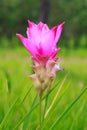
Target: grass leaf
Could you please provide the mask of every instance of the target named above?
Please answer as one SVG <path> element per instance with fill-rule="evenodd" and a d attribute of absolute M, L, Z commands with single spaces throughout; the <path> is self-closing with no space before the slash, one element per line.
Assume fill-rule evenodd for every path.
<path fill-rule="evenodd" d="M 6 124 L 6 122 L 7 122 L 10 115 L 10 114 L 15 106 L 15 105 L 17 102 L 19 98 L 17 98 L 11 106 L 9 110 L 5 116 L 3 120 L 0 125 L 0 129 L 2 130 L 3 128 Z"/>
<path fill-rule="evenodd" d="M 68 84 L 64 90 L 63 90 L 61 94 L 58 98 L 56 102 L 56 107 L 52 107 L 54 108 L 52 109 L 47 117 L 47 121 L 46 119 L 45 122 L 43 125 L 43 130 L 45 127 L 45 125 L 46 127 L 48 123 L 51 118 L 52 116 L 53 118 L 53 114 L 54 114 L 57 107 L 59 103 L 64 95 L 70 84 L 69 82 Z"/>
<path fill-rule="evenodd" d="M 87 90 L 87 88 L 85 88 L 77 98 L 70 104 L 60 116 L 58 119 L 57 117 L 57 119 L 51 127 L 50 130 L 54 130 L 56 126 L 57 124 L 58 126 L 58 124 L 61 120 L 70 110 L 77 102 Z"/>
<path fill-rule="evenodd" d="M 51 104 L 45 114 L 45 118 L 44 116 L 45 119 L 52 108 L 60 92 L 62 87 L 63 86 L 68 75 L 69 74 L 67 74 L 61 84 L 60 87 L 59 87 L 57 92 Z"/>
<path fill-rule="evenodd" d="M 31 117 L 31 113 L 29 111 L 29 113 L 26 117 L 24 121 L 23 130 L 26 130 L 29 125 L 29 122 Z M 36 95 L 31 106 L 31 110 L 32 110 L 36 103 L 37 97 L 37 95 Z"/>

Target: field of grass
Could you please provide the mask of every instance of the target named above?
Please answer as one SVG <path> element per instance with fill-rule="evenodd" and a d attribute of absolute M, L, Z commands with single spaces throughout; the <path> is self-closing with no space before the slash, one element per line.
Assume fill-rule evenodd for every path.
<path fill-rule="evenodd" d="M 31 66 L 32 62 L 29 53 L 23 48 L 19 48 L 15 49 L 0 49 L 0 125 L 0 130 L 38 130 L 39 128 L 39 100 L 37 94 L 33 85 L 29 77 L 29 75 L 33 73 Z M 44 120 L 42 120 L 42 130 L 87 130 L 87 76 L 87 49 L 69 50 L 65 50 L 67 49 L 62 48 L 58 56 L 61 57 L 61 62 L 60 60 L 61 65 L 64 69 L 64 71 L 59 72 L 53 84 L 48 98 L 48 102 L 46 106 L 46 113 L 48 109 L 49 110 L 50 110 Z M 46 91 L 43 96 L 42 105 L 43 105 L 42 112 L 44 111 L 44 106 L 46 98 L 47 100 Z"/>

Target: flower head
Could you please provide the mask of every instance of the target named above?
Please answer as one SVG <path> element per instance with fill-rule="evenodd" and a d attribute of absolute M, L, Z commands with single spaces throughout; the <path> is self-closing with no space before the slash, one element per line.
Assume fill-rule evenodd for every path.
<path fill-rule="evenodd" d="M 61 24 L 52 28 L 53 29 L 49 29 L 49 27 L 45 24 L 41 22 L 38 24 L 36 24 L 28 20 L 28 23 L 29 27 L 28 27 L 26 32 L 27 36 L 27 38 L 26 38 L 20 34 L 16 34 L 18 38 L 19 38 L 26 49 L 31 53 L 34 64 L 32 67 L 35 73 L 36 74 L 34 74 L 30 76 L 32 80 L 33 81 L 36 88 L 39 92 L 39 93 L 41 97 L 42 93 L 46 88 L 49 89 L 53 80 L 55 77 L 57 72 L 61 70 L 62 70 L 59 66 L 58 64 L 57 66 L 57 61 L 60 59 L 55 57 L 60 49 L 61 48 L 57 48 L 57 43 L 60 37 L 62 30 L 64 26 L 64 23 Z"/>
<path fill-rule="evenodd" d="M 41 22 L 38 24 L 36 24 L 28 20 L 29 27 L 28 27 L 26 32 L 27 36 L 27 38 L 26 38 L 20 34 L 16 34 L 19 39 L 20 39 L 22 43 L 25 47 L 31 54 L 33 59 L 40 64 L 46 65 L 46 64 L 49 59 L 53 59 L 56 55 L 60 49 L 61 48 L 57 48 L 56 46 L 61 34 L 62 30 L 64 26 L 64 23 L 61 24 L 52 28 L 53 29 L 49 29 L 49 27 L 47 26 L 48 25 Z"/>

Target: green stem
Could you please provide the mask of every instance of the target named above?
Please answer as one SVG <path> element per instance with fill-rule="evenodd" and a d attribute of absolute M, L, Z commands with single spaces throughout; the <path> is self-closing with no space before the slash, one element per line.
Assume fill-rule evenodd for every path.
<path fill-rule="evenodd" d="M 39 106 L 40 104 L 39 108 L 40 112 L 40 130 L 42 130 L 42 108 L 41 99 L 42 99 L 40 95 L 40 101 Z"/>
<path fill-rule="evenodd" d="M 43 125 L 44 123 L 44 118 L 47 107 L 48 100 L 49 92 L 48 90 L 47 95 L 47 96 L 45 100 L 45 104 L 44 109 L 43 118 L 42 122 L 43 120 Z"/>

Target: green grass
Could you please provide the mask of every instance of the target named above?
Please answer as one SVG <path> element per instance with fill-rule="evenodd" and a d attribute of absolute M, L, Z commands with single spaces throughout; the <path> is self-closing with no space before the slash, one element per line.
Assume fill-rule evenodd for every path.
<path fill-rule="evenodd" d="M 50 109 L 50 110 L 46 117 L 42 123 L 42 129 L 45 130 L 77 130 L 87 130 L 87 88 L 87 68 L 86 70 L 87 64 L 87 51 L 86 49 L 82 50 L 81 49 L 75 50 L 67 50 L 63 48 L 62 48 L 58 56 L 62 57 L 61 58 L 61 65 L 65 70 L 57 74 L 57 76 L 55 80 L 49 93 L 49 96 L 46 96 L 46 93 L 44 93 L 42 104 L 43 106 L 42 111 L 45 115 L 44 110 L 45 99 L 46 100 L 47 100 L 45 111 L 46 112 Z M 0 129 L 3 130 L 36 130 L 37 127 L 39 127 L 39 102 L 37 94 L 33 85 L 29 77 L 30 74 L 32 74 L 31 64 L 32 64 L 30 56 L 28 52 L 23 48 L 18 48 L 14 49 L 0 49 L 0 124 L 1 122 Z"/>

